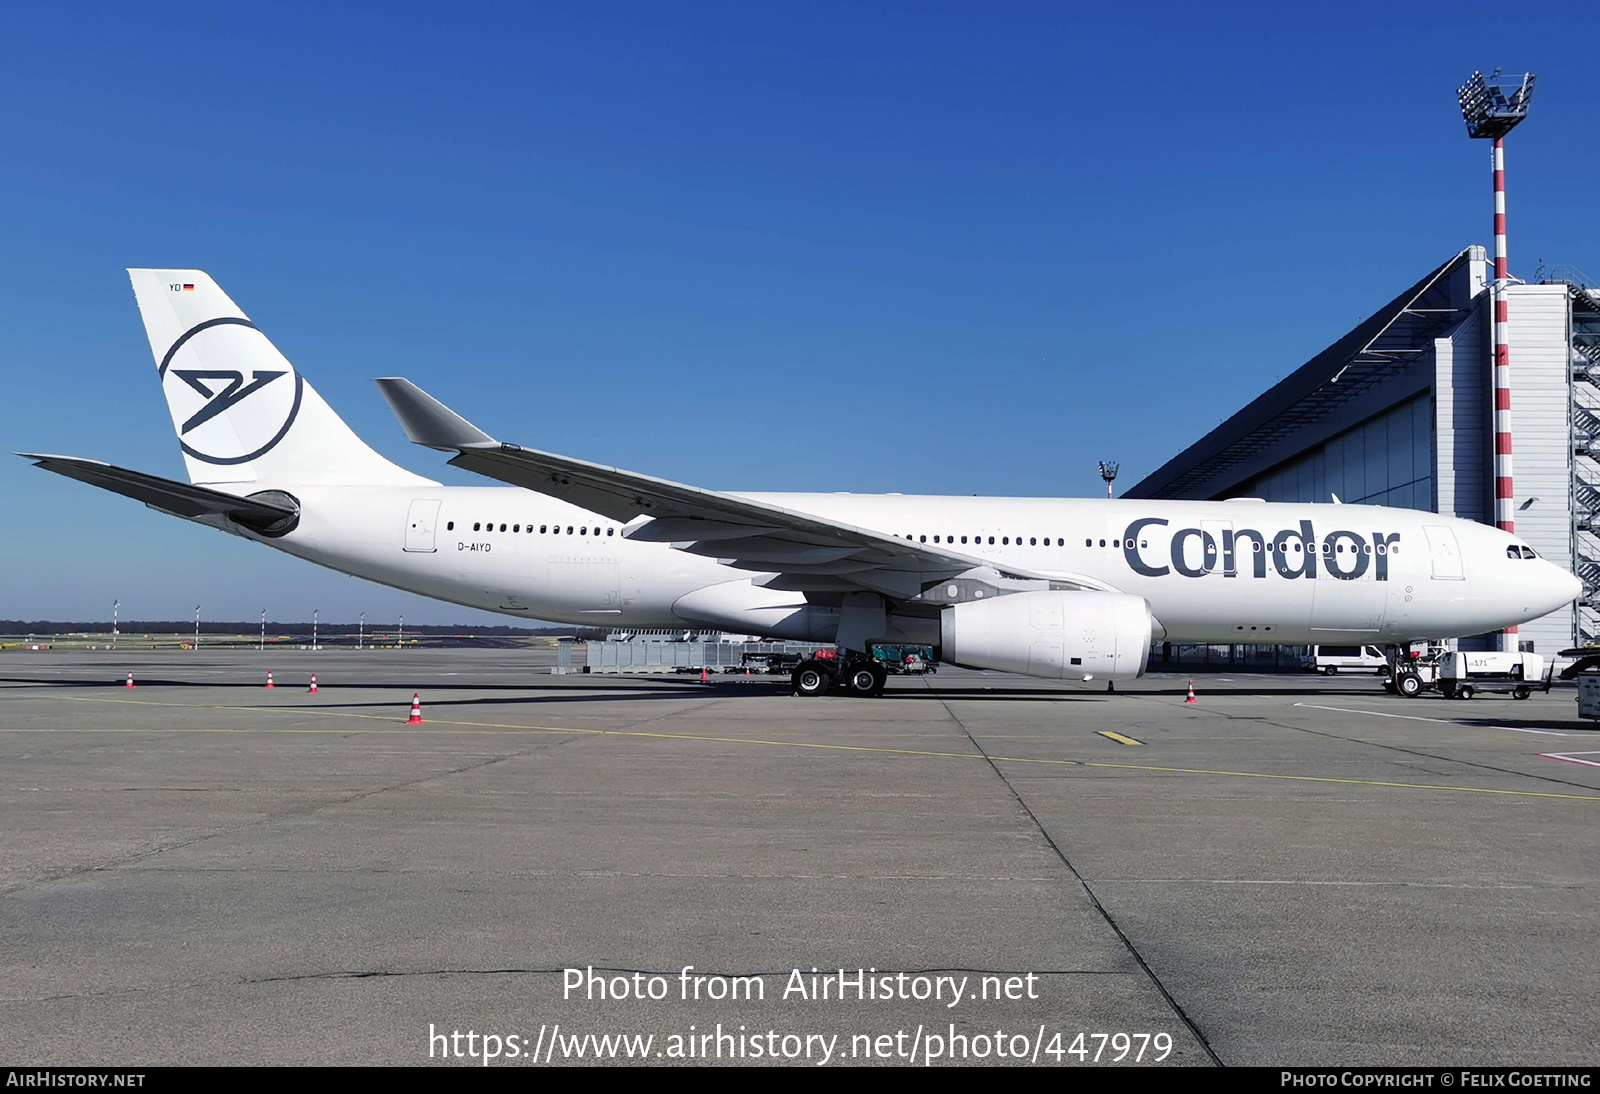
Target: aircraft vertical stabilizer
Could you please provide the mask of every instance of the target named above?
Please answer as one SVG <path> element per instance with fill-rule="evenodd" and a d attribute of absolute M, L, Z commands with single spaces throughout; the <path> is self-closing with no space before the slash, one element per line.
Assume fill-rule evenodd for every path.
<path fill-rule="evenodd" d="M 129 274 L 192 484 L 247 483 L 350 485 L 396 485 L 429 483 L 379 455 L 359 438 L 209 276 L 200 270 L 130 269 Z"/>

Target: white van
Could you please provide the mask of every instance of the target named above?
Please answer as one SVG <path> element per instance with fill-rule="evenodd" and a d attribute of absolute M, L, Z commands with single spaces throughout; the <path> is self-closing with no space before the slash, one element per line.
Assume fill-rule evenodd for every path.
<path fill-rule="evenodd" d="M 1312 647 L 1310 653 L 1302 662 L 1305 668 L 1331 676 L 1341 671 L 1363 671 L 1380 674 L 1388 672 L 1388 659 L 1377 647 L 1368 645 L 1362 646 L 1351 645 L 1347 646 L 1324 645 Z"/>

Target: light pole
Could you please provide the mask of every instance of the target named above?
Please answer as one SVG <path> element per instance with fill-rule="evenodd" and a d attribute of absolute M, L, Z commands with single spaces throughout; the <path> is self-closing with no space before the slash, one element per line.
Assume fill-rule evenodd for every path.
<path fill-rule="evenodd" d="M 1112 485 L 1120 469 L 1120 464 L 1116 462 L 1100 461 L 1098 466 L 1102 478 L 1106 484 L 1108 501 L 1113 497 Z"/>
<path fill-rule="evenodd" d="M 118 633 L 118 616 L 120 604 L 120 599 L 114 599 L 113 604 L 113 620 L 112 649 L 117 649 Z"/>
<path fill-rule="evenodd" d="M 265 625 L 266 619 L 267 611 L 264 607 L 261 611 L 261 627 L 260 650 L 264 652 Z"/>
<path fill-rule="evenodd" d="M 399 617 L 399 625 L 397 643 L 397 648 L 403 648 L 403 621 L 404 617 L 402 612 Z"/>
<path fill-rule="evenodd" d="M 1514 533 L 1513 462 L 1509 360 L 1509 315 L 1506 289 L 1511 279 L 1508 270 L 1503 137 L 1527 116 L 1536 77 L 1532 73 L 1505 75 L 1497 68 L 1489 78 L 1477 70 L 1458 90 L 1458 101 L 1470 138 L 1491 140 L 1494 199 L 1494 273 L 1491 296 L 1494 312 L 1494 349 L 1493 372 L 1495 439 L 1495 522 L 1500 529 Z M 1512 626 L 1501 633 L 1501 651 L 1516 652 L 1518 628 Z"/>
<path fill-rule="evenodd" d="M 314 609 L 313 616 L 313 640 L 312 651 L 318 650 L 318 610 Z"/>
<path fill-rule="evenodd" d="M 193 648 L 196 652 L 199 646 L 201 605 L 197 604 L 195 610 L 195 635 Z"/>
<path fill-rule="evenodd" d="M 358 631 L 358 650 L 364 649 L 364 612 L 359 614 Z"/>

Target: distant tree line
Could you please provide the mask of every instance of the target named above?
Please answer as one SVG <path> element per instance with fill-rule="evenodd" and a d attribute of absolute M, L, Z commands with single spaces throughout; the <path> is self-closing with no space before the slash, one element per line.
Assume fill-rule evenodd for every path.
<path fill-rule="evenodd" d="M 607 631 L 601 628 L 552 625 L 532 628 L 503 625 L 461 624 L 435 625 L 407 623 L 404 628 L 407 635 L 449 636 L 454 635 L 494 637 L 574 636 L 581 639 L 603 639 Z M 111 622 L 88 622 L 0 619 L 0 633 L 14 635 L 111 634 Z M 195 622 L 190 620 L 121 620 L 116 627 L 121 634 L 194 634 Z M 257 619 L 242 621 L 202 621 L 199 628 L 202 635 L 258 634 L 262 623 Z M 269 635 L 312 635 L 312 622 L 280 622 L 268 620 L 266 630 Z M 361 626 L 356 622 L 324 622 L 315 625 L 318 635 L 355 634 Z M 366 621 L 366 634 L 386 634 L 398 630 L 399 623 Z"/>

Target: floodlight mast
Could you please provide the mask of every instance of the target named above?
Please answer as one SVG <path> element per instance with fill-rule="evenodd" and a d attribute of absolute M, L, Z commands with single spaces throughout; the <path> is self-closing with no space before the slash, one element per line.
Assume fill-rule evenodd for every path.
<path fill-rule="evenodd" d="M 1458 89 L 1458 101 L 1470 138 L 1492 140 L 1495 265 L 1491 296 L 1494 312 L 1495 517 L 1498 528 L 1514 533 L 1513 462 L 1509 360 L 1509 313 L 1506 288 L 1509 283 L 1503 137 L 1527 116 L 1536 79 L 1533 73 L 1506 75 L 1498 68 L 1487 78 L 1478 70 Z M 1500 644 L 1503 651 L 1516 652 L 1518 628 L 1511 627 L 1502 632 Z"/>
<path fill-rule="evenodd" d="M 1100 461 L 1098 465 L 1102 479 L 1106 482 L 1108 500 L 1113 498 L 1112 485 L 1120 469 L 1120 463 L 1111 461 Z"/>

